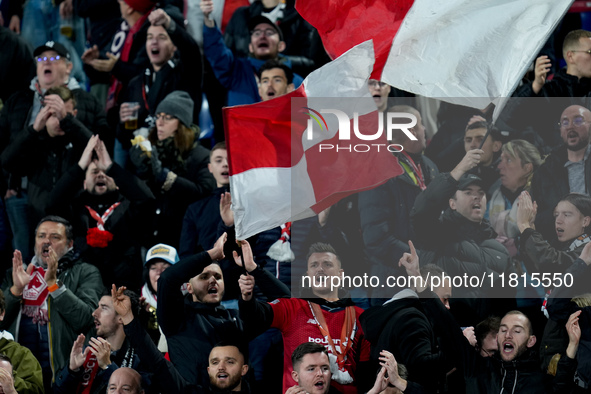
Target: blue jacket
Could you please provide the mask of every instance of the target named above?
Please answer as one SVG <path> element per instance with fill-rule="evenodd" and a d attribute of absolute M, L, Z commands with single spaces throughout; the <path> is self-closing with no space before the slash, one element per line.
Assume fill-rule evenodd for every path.
<path fill-rule="evenodd" d="M 210 63 L 217 79 L 221 84 L 228 89 L 227 105 L 231 106 L 256 103 L 262 101 L 258 91 L 258 86 L 256 74 L 258 70 L 266 61 L 253 58 L 254 57 L 240 58 L 234 56 L 230 49 L 226 47 L 221 33 L 217 27 L 210 28 L 204 25 L 203 31 L 204 43 L 204 52 L 207 59 Z M 297 89 L 303 81 L 301 76 L 294 74 L 293 86 Z M 291 67 L 290 60 L 280 55 L 280 59 L 289 67 Z"/>

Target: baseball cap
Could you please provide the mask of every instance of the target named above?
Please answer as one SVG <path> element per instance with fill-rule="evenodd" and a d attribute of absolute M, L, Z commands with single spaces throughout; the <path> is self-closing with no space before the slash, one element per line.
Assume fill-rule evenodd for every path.
<path fill-rule="evenodd" d="M 61 44 L 57 42 L 51 41 L 47 41 L 46 43 L 40 46 L 35 49 L 33 55 L 36 57 L 42 53 L 46 51 L 51 50 L 55 51 L 59 55 L 66 58 L 67 60 L 71 60 L 70 55 L 66 47 Z"/>
<path fill-rule="evenodd" d="M 484 188 L 484 184 L 483 180 L 479 177 L 473 174 L 466 173 L 459 179 L 458 190 L 463 190 L 467 189 L 469 185 L 475 184 L 483 188 Z"/>
<path fill-rule="evenodd" d="M 279 34 L 280 40 L 281 41 L 283 41 L 283 35 L 281 29 L 274 23 L 271 20 L 264 16 L 260 15 L 254 17 L 249 20 L 248 28 L 251 33 L 255 29 L 257 25 L 263 23 L 271 25 L 274 30 Z"/>
<path fill-rule="evenodd" d="M 148 262 L 154 259 L 160 259 L 173 265 L 179 261 L 177 250 L 173 247 L 165 244 L 160 243 L 155 245 L 147 251 L 146 260 L 144 265 L 148 265 Z"/>

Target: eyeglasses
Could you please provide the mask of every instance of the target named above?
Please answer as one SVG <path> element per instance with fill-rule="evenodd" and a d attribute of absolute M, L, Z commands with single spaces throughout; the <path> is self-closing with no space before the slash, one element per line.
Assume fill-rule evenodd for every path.
<path fill-rule="evenodd" d="M 50 62 L 54 62 L 61 59 L 61 58 L 58 54 L 57 56 L 47 57 L 36 57 L 37 62 L 45 62 L 49 61 Z"/>
<path fill-rule="evenodd" d="M 591 55 L 591 49 L 589 50 L 584 50 L 586 51 L 580 50 L 573 50 L 570 52 L 583 52 Z"/>
<path fill-rule="evenodd" d="M 587 123 L 583 117 L 579 116 L 576 116 L 572 121 L 572 125 L 576 127 L 579 127 Z M 567 118 L 563 118 L 558 124 L 560 127 L 568 128 L 571 124 L 571 120 Z"/>
<path fill-rule="evenodd" d="M 168 114 L 160 113 L 162 114 L 157 114 L 155 115 L 155 119 L 158 120 L 162 119 L 167 122 L 169 122 L 177 118 L 173 116 Z"/>
<path fill-rule="evenodd" d="M 376 80 L 370 80 L 368 83 L 369 87 L 370 87 L 374 88 L 379 86 L 381 88 L 385 87 L 387 84 L 388 83 L 378 81 Z"/>
<path fill-rule="evenodd" d="M 263 33 L 266 37 L 270 37 L 276 34 L 278 34 L 276 30 L 270 28 L 268 29 L 263 30 L 259 29 L 253 30 L 251 33 L 253 37 L 257 38 L 263 35 Z"/>

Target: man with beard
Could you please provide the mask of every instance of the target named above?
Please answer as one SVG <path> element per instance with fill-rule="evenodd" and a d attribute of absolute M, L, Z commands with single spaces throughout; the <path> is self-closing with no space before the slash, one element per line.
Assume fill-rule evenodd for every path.
<path fill-rule="evenodd" d="M 161 353 L 144 330 L 139 322 L 130 311 L 131 307 L 131 301 L 123 286 L 117 290 L 113 285 L 112 296 L 114 308 L 121 318 L 127 337 L 140 358 L 151 370 L 154 383 L 160 387 L 165 387 L 167 393 L 184 393 L 188 394 L 207 393 L 251 393 L 248 383 L 243 379 L 249 368 L 242 345 L 236 342 L 228 341 L 219 342 L 212 347 L 207 358 L 207 370 L 208 380 L 198 384 L 188 382 L 180 373 Z M 186 368 L 200 368 L 194 364 L 188 364 Z M 212 256 L 220 256 L 216 253 Z"/>
<path fill-rule="evenodd" d="M 305 342 L 321 343 L 328 349 L 335 372 L 332 376 L 332 386 L 344 393 L 355 393 L 366 388 L 368 375 L 362 372 L 368 366 L 370 345 L 365 337 L 358 318 L 363 309 L 355 306 L 349 296 L 336 287 L 332 287 L 333 276 L 340 278 L 344 275 L 341 265 L 341 261 L 334 249 L 329 244 L 317 243 L 311 246 L 308 254 L 306 275 L 302 281 L 303 288 L 302 295 L 307 298 L 281 298 L 269 303 L 256 301 L 253 296 L 255 280 L 252 275 L 242 275 L 239 282 L 242 294 L 240 302 L 240 312 L 245 324 L 246 330 L 262 332 L 270 327 L 277 328 L 283 333 L 284 346 L 283 392 L 293 385 L 292 373 L 293 369 L 289 357 L 299 345 Z M 250 272 L 254 263 L 250 249 L 243 246 L 243 257 L 246 270 Z"/>
<path fill-rule="evenodd" d="M 81 251 L 83 260 L 96 266 L 100 269 L 106 288 L 113 284 L 122 285 L 139 292 L 142 269 L 141 242 L 149 230 L 147 218 L 154 203 L 154 196 L 144 182 L 112 161 L 104 144 L 97 136 L 92 136 L 89 141 L 77 164 L 72 166 L 57 183 L 49 196 L 47 212 L 69 218 L 74 222 L 76 248 Z M 79 190 L 83 184 L 84 190 Z"/>
<path fill-rule="evenodd" d="M 35 256 L 25 271 L 20 251 L 15 250 L 13 260 L 13 269 L 8 271 L 2 286 L 6 299 L 6 316 L 0 325 L 2 329 L 7 329 L 18 338 L 20 344 L 29 348 L 41 364 L 46 392 L 50 392 L 51 383 L 55 373 L 67 365 L 71 345 L 80 332 L 87 332 L 93 324 L 92 312 L 96 309 L 98 300 L 103 289 L 100 273 L 97 268 L 78 259 L 78 255 L 73 249 L 73 229 L 69 222 L 58 216 L 47 216 L 41 220 L 35 231 Z"/>
<path fill-rule="evenodd" d="M 465 366 L 467 375 L 475 377 L 480 393 L 547 393 L 552 392 L 549 387 L 544 385 L 544 375 L 539 366 L 540 360 L 532 349 L 536 342 L 536 338 L 532 331 L 532 326 L 528 317 L 518 310 L 514 310 L 507 313 L 502 319 L 497 337 L 498 353 L 490 357 L 481 357 L 471 349 L 467 349 Z"/>
<path fill-rule="evenodd" d="M 84 348 L 85 336 L 81 333 L 74 342 L 71 351 L 68 366 L 63 368 L 58 374 L 53 389 L 55 394 L 65 393 L 103 393 L 107 387 L 107 383 L 114 372 L 121 367 L 129 367 L 137 370 L 140 360 L 125 334 L 123 322 L 121 318 L 114 308 L 110 290 L 99 301 L 98 307 L 92 314 L 94 321 L 94 335 L 89 334 L 90 339 Z M 133 292 L 126 290 L 125 294 L 130 300 L 132 314 L 138 316 L 140 305 L 139 297 Z"/>
<path fill-rule="evenodd" d="M 589 157 L 591 150 L 589 146 L 589 135 L 591 127 L 591 111 L 583 106 L 573 105 L 566 108 L 559 119 L 560 133 L 563 144 L 552 151 L 545 161 L 533 175 L 531 191 L 532 199 L 537 202 L 538 208 L 535 224 L 538 231 L 549 241 L 556 241 L 556 236 L 553 212 L 555 207 L 562 197 L 572 192 L 589 195 L 591 191 L 591 161 Z"/>

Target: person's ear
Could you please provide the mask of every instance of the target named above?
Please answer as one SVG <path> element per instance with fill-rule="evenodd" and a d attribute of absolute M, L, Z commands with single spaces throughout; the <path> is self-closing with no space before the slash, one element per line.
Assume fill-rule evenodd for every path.
<path fill-rule="evenodd" d="M 500 151 L 502 147 L 502 142 L 500 141 L 494 141 L 493 144 L 493 152 L 496 153 Z"/>
<path fill-rule="evenodd" d="M 194 292 L 192 286 L 190 282 L 188 282 L 187 285 L 187 290 L 189 294 L 193 294 Z"/>
<path fill-rule="evenodd" d="M 583 225 L 584 227 L 588 227 L 591 223 L 591 217 L 587 216 L 585 216 L 583 220 Z"/>
<path fill-rule="evenodd" d="M 534 346 L 536 342 L 537 339 L 535 335 L 531 335 L 527 342 L 527 347 L 530 348 Z"/>
<path fill-rule="evenodd" d="M 456 210 L 457 209 L 456 204 L 456 200 L 452 198 L 450 198 L 449 201 L 449 205 L 452 210 Z"/>
<path fill-rule="evenodd" d="M 249 366 L 245 364 L 245 365 L 242 366 L 242 369 L 241 376 L 245 376 L 247 373 L 249 369 Z"/>
<path fill-rule="evenodd" d="M 289 93 L 295 90 L 295 85 L 293 83 L 289 83 L 291 84 L 288 84 L 286 93 Z"/>
<path fill-rule="evenodd" d="M 284 41 L 280 41 L 278 44 L 278 52 L 280 53 L 284 51 L 286 47 L 286 45 Z"/>
<path fill-rule="evenodd" d="M 292 370 L 291 375 L 294 381 L 299 384 L 299 379 L 298 372 L 297 372 L 294 370 Z"/>
<path fill-rule="evenodd" d="M 249 52 L 251 54 L 255 53 L 254 52 L 254 47 L 251 42 L 248 46 Z"/>

